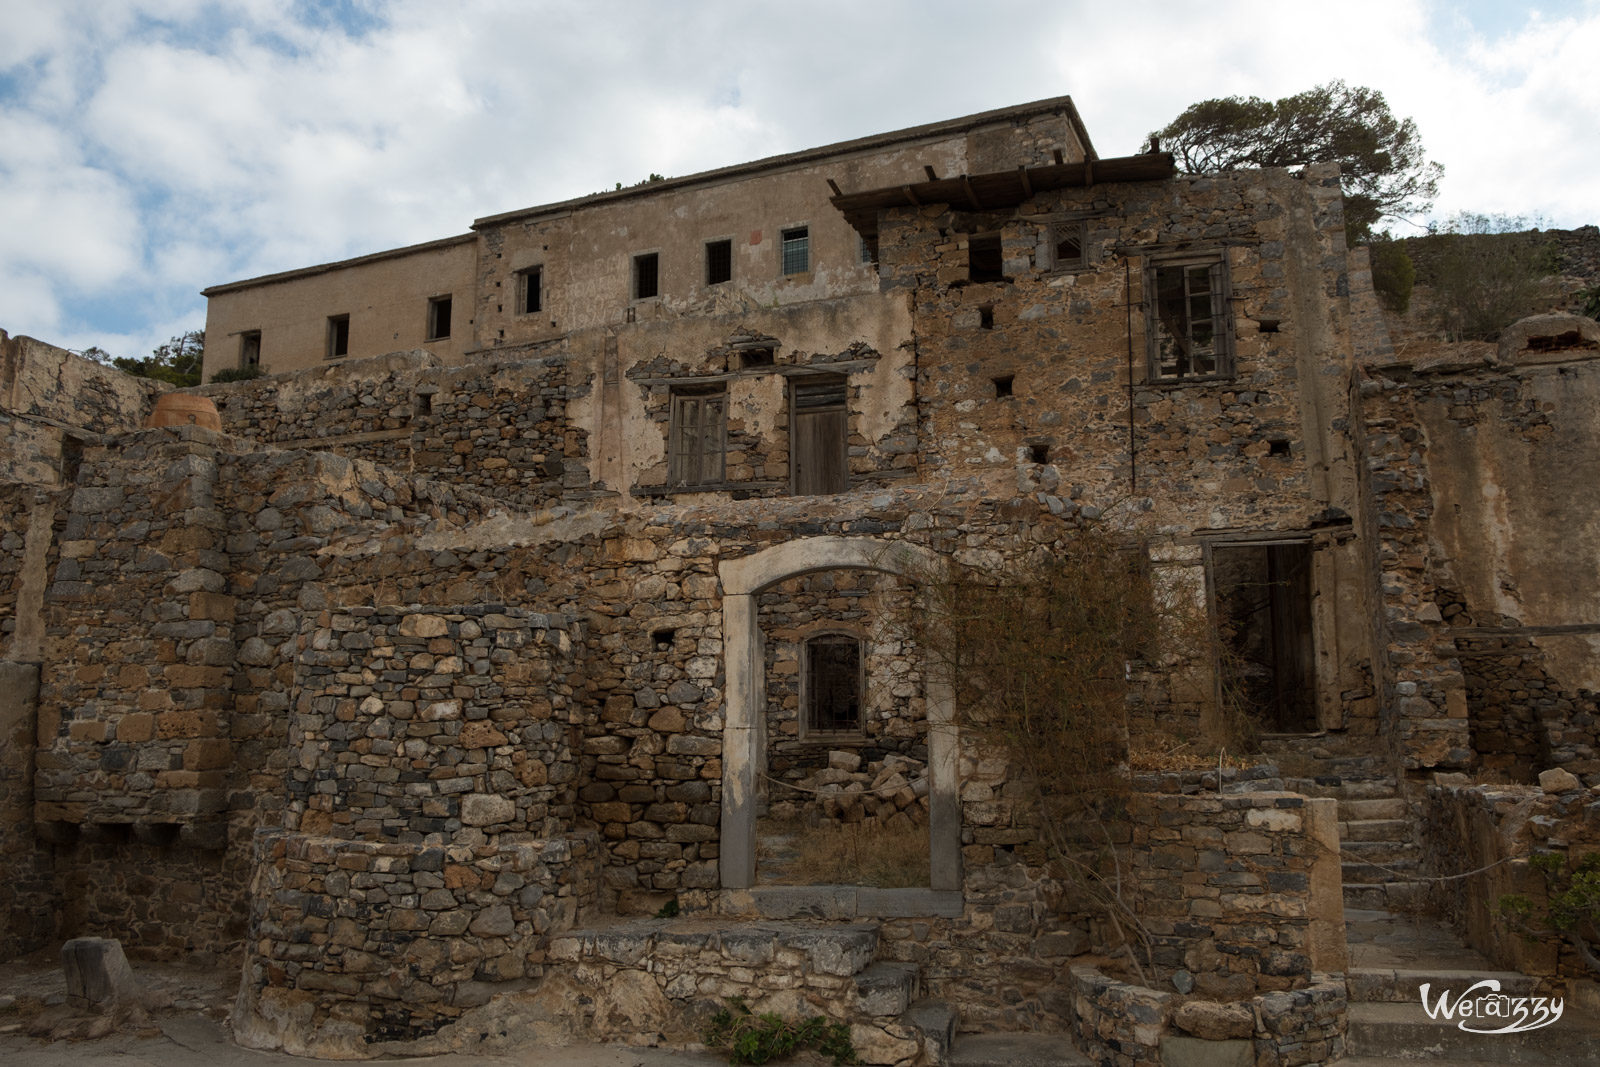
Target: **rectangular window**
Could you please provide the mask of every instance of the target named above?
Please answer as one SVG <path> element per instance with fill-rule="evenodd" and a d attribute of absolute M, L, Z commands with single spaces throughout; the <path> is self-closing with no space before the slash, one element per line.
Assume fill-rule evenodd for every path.
<path fill-rule="evenodd" d="M 1146 272 L 1146 314 L 1149 373 L 1153 380 L 1175 381 L 1232 376 L 1233 370 L 1228 288 L 1225 265 L 1219 256 L 1155 263 Z"/>
<path fill-rule="evenodd" d="M 858 234 L 858 256 L 860 264 L 875 264 L 878 260 L 878 237 L 875 232 L 871 237 Z"/>
<path fill-rule="evenodd" d="M 1051 237 L 1051 267 L 1056 270 L 1069 270 L 1081 268 L 1087 265 L 1085 224 L 1081 221 L 1061 224 L 1054 228 Z"/>
<path fill-rule="evenodd" d="M 428 309 L 427 340 L 447 339 L 451 333 L 452 296 L 447 295 L 430 299 Z"/>
<path fill-rule="evenodd" d="M 669 483 L 676 486 L 719 484 L 724 481 L 724 467 L 727 395 L 723 390 L 701 392 L 674 392 L 671 399 L 668 465 Z"/>
<path fill-rule="evenodd" d="M 842 375 L 818 375 L 791 379 L 791 482 L 793 495 L 826 495 L 844 492 L 848 487 L 848 446 L 849 424 L 847 378 Z"/>
<path fill-rule="evenodd" d="M 542 267 L 530 267 L 518 273 L 518 287 L 517 308 L 519 314 L 539 313 L 542 309 Z"/>
<path fill-rule="evenodd" d="M 969 252 L 969 280 L 974 283 L 998 282 L 1004 279 L 1001 235 L 997 234 L 979 234 L 971 237 L 968 244 Z"/>
<path fill-rule="evenodd" d="M 706 285 L 714 285 L 730 281 L 732 277 L 732 241 L 727 239 L 707 242 L 705 246 Z"/>
<path fill-rule="evenodd" d="M 249 370 L 260 367 L 261 331 L 246 331 L 241 334 L 240 355 L 239 365 L 243 369 Z"/>
<path fill-rule="evenodd" d="M 807 733 L 840 733 L 861 731 L 862 725 L 862 641 L 847 634 L 821 634 L 805 642 L 803 686 L 805 710 L 804 724 Z"/>
<path fill-rule="evenodd" d="M 633 299 L 644 299 L 656 297 L 659 293 L 658 274 L 659 257 L 657 253 L 648 253 L 635 256 L 633 260 Z"/>
<path fill-rule="evenodd" d="M 349 314 L 340 315 L 330 316 L 327 323 L 326 358 L 331 359 L 347 356 L 349 349 Z"/>
<path fill-rule="evenodd" d="M 809 227 L 798 227 L 781 231 L 781 244 L 782 274 L 786 276 L 808 272 L 811 268 L 809 253 Z"/>

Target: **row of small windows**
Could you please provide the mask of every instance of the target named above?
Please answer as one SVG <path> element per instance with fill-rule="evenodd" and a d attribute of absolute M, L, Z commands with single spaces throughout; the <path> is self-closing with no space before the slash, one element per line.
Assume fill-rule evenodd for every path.
<path fill-rule="evenodd" d="M 803 226 L 782 230 L 780 237 L 780 266 L 783 277 L 810 272 L 809 227 Z M 660 296 L 660 252 L 649 252 L 635 255 L 632 260 L 631 295 L 636 301 Z M 733 243 L 731 239 L 718 239 L 704 243 L 704 279 L 707 286 L 730 282 L 733 277 Z"/>

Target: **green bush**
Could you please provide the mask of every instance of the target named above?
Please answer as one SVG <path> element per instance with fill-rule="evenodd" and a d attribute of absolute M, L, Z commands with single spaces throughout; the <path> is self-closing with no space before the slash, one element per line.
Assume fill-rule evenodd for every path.
<path fill-rule="evenodd" d="M 707 1047 L 728 1050 L 730 1065 L 763 1064 L 803 1049 L 813 1049 L 830 1058 L 836 1066 L 860 1064 L 850 1039 L 850 1028 L 844 1023 L 828 1023 L 820 1016 L 812 1016 L 797 1023 L 787 1021 L 774 1013 L 753 1013 L 742 998 L 729 999 L 729 1006 L 718 1011 L 702 1036 Z"/>
<path fill-rule="evenodd" d="M 1405 314 L 1409 307 L 1416 276 L 1415 266 L 1400 242 L 1385 237 L 1371 244 L 1370 252 L 1373 286 L 1384 307 L 1395 314 Z"/>
<path fill-rule="evenodd" d="M 214 373 L 211 377 L 211 383 L 222 383 L 253 380 L 260 378 L 264 373 L 258 365 L 249 367 L 241 367 L 225 368 Z"/>

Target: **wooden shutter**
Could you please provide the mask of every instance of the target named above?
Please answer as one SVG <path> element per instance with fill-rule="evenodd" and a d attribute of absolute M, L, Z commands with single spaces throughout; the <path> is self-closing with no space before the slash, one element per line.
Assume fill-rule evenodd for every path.
<path fill-rule="evenodd" d="M 848 437 L 849 433 L 846 378 L 828 374 L 812 380 L 796 379 L 792 385 L 791 400 L 792 438 L 791 442 L 792 492 L 796 495 L 820 495 L 844 492 L 848 487 Z"/>

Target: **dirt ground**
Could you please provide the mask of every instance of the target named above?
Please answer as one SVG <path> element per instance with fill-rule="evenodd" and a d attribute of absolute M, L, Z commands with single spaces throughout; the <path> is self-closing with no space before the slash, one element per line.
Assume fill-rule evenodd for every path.
<path fill-rule="evenodd" d="M 234 1045 L 226 1022 L 240 978 L 236 966 L 201 966 L 133 959 L 129 961 L 150 1006 L 103 1015 L 74 1010 L 66 1001 L 66 984 L 57 948 L 0 965 L 0 1064 L 12 1067 L 228 1067 L 305 1063 L 309 1061 L 285 1054 L 248 1050 Z M 727 1060 L 714 1054 L 596 1046 L 574 1046 L 563 1048 L 533 1048 L 486 1056 L 452 1055 L 413 1058 L 405 1062 L 443 1067 L 721 1067 Z"/>

